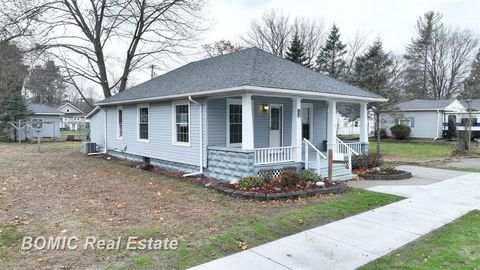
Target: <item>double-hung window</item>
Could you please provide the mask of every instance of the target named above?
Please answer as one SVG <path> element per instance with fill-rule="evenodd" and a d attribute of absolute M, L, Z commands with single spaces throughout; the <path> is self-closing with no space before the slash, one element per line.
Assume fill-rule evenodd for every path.
<path fill-rule="evenodd" d="M 143 140 L 147 141 L 149 138 L 149 107 L 147 106 L 140 106 L 138 109 L 139 120 L 138 123 L 138 136 L 139 140 Z"/>
<path fill-rule="evenodd" d="M 117 136 L 119 139 L 123 138 L 123 108 L 121 107 L 119 107 L 117 111 L 117 119 L 118 123 L 117 130 Z"/>
<path fill-rule="evenodd" d="M 227 100 L 227 134 L 228 144 L 231 146 L 240 146 L 242 142 L 242 106 L 241 100 L 231 99 L 233 100 Z"/>
<path fill-rule="evenodd" d="M 190 124 L 189 103 L 182 103 L 173 105 L 174 121 L 174 143 L 182 145 L 188 145 L 190 141 Z"/>

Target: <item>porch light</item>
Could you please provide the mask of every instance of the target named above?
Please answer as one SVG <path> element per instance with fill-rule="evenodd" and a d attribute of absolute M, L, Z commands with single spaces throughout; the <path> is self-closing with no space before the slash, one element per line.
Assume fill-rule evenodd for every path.
<path fill-rule="evenodd" d="M 269 104 L 262 104 L 262 112 L 268 112 L 270 108 Z"/>

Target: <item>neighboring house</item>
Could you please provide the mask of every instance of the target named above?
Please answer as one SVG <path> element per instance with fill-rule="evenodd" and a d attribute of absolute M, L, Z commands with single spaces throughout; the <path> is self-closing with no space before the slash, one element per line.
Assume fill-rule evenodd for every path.
<path fill-rule="evenodd" d="M 236 180 L 245 176 L 258 174 L 259 170 L 270 169 L 279 174 L 287 166 L 314 169 L 326 177 L 327 165 L 324 148 L 332 149 L 335 153 L 334 179 L 351 179 L 351 169 L 345 162 L 351 155 L 368 151 L 368 120 L 367 103 L 387 101 L 382 97 L 326 76 L 257 48 L 250 48 L 229 54 L 190 63 L 97 103 L 97 108 L 87 115 L 91 124 L 91 141 L 97 143 L 100 149 L 118 157 L 132 160 L 148 162 L 154 165 L 195 175 L 202 174 L 212 178 L 224 180 Z M 360 141 L 348 144 L 339 141 L 336 132 L 337 128 L 336 106 L 337 102 L 360 104 Z"/>
<path fill-rule="evenodd" d="M 340 113 L 337 113 L 337 121 L 338 125 L 337 132 L 338 135 L 356 135 L 360 134 L 360 119 L 352 119 L 344 116 Z M 374 120 L 369 117 L 368 122 L 368 132 L 369 134 L 374 131 L 374 127 L 375 125 Z"/>
<path fill-rule="evenodd" d="M 76 131 L 82 129 L 88 128 L 89 124 L 87 119 L 86 121 L 86 117 L 85 113 L 70 103 L 66 103 L 57 109 L 65 114 L 62 118 L 62 120 L 60 128 L 63 130 L 69 130 Z"/>
<path fill-rule="evenodd" d="M 11 128 L 10 139 L 17 141 L 19 135 L 22 140 L 33 140 L 39 137 L 45 139 L 56 139 L 60 138 L 60 120 L 64 113 L 44 104 L 28 104 L 28 110 L 32 113 L 25 119 L 27 124 L 22 129 L 18 130 Z M 29 124 L 32 122 L 38 122 L 41 121 L 43 126 L 39 133 L 33 128 Z"/>
<path fill-rule="evenodd" d="M 386 130 L 388 135 L 391 135 L 390 128 L 396 124 L 403 124 L 409 126 L 411 129 L 411 137 L 416 138 L 424 138 L 435 139 L 442 138 L 449 125 L 449 118 L 451 123 L 456 123 L 457 126 L 461 126 L 461 119 L 465 117 L 466 109 L 462 103 L 455 99 L 443 100 L 425 100 L 415 99 L 408 101 L 399 103 L 395 105 L 396 111 L 381 113 L 382 125 Z"/>

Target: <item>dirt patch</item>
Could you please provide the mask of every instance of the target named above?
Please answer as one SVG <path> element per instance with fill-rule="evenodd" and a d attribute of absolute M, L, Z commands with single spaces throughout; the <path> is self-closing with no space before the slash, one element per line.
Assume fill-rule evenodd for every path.
<path fill-rule="evenodd" d="M 162 236 L 187 241 L 195 241 L 234 226 L 241 220 L 251 217 L 269 215 L 304 205 L 315 204 L 324 199 L 319 197 L 292 202 L 292 201 L 271 203 L 246 201 L 219 194 L 200 185 L 193 185 L 187 182 L 131 167 L 128 162 L 100 157 L 86 157 L 80 154 L 81 144 L 72 142 L 42 144 L 43 153 L 37 153 L 36 145 L 24 144 L 0 144 L 0 224 L 7 225 L 14 224 L 22 235 L 33 236 L 76 236 L 81 238 L 90 235 L 107 239 L 137 235 L 144 237 L 153 236 Z M 60 251 L 21 251 L 18 243 L 5 252 L 0 252 L 5 255 L 0 261 L 0 268 L 31 269 L 68 269 L 101 268 L 116 262 L 128 260 L 148 252 L 82 250 Z M 156 252 L 156 260 L 160 260 L 162 255 Z"/>

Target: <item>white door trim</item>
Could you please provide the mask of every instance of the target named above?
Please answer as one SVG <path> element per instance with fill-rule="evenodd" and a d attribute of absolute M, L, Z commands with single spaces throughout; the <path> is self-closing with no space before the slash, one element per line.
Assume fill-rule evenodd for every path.
<path fill-rule="evenodd" d="M 314 123 L 313 118 L 314 114 L 313 109 L 314 107 L 312 103 L 302 103 L 301 106 L 301 108 L 308 108 L 309 110 L 309 116 L 310 134 L 310 141 L 313 141 L 314 137 Z"/>
<path fill-rule="evenodd" d="M 280 114 L 281 121 L 279 122 L 280 126 L 280 146 L 284 146 L 284 108 L 283 104 L 270 104 L 269 117 L 269 146 L 272 147 L 271 142 L 271 124 L 272 116 L 271 112 L 273 107 L 277 108 L 281 108 L 280 109 L 281 116 Z"/>

